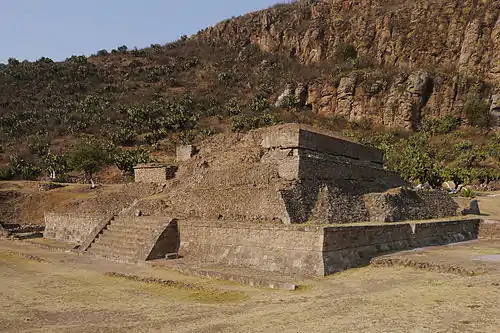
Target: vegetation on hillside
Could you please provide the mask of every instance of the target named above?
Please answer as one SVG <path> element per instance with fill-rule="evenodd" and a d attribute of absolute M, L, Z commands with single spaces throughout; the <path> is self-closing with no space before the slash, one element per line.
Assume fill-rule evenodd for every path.
<path fill-rule="evenodd" d="M 337 118 L 324 119 L 312 113 L 309 106 L 300 106 L 295 96 L 287 96 L 279 109 L 273 104 L 288 83 L 306 82 L 326 78 L 338 84 L 341 77 L 351 73 L 367 78 L 366 83 L 391 80 L 390 69 L 380 70 L 371 60 L 359 54 L 352 44 L 346 43 L 338 45 L 335 57 L 326 63 L 304 66 L 284 55 L 268 54 L 252 45 L 216 40 L 184 39 L 165 45 L 156 45 L 140 50 L 121 46 L 112 51 L 100 50 L 92 57 L 72 56 L 60 63 L 46 58 L 33 62 L 11 59 L 0 67 L 0 179 L 37 179 L 43 175 L 62 181 L 69 181 L 67 175 L 73 170 L 83 172 L 88 179 L 107 165 L 116 165 L 124 174 L 131 173 L 134 164 L 150 161 L 150 152 L 168 149 L 172 142 L 190 143 L 224 130 L 245 131 L 286 121 L 314 123 L 341 131 L 363 143 L 375 146 L 385 151 L 388 168 L 398 171 L 408 180 L 437 184 L 443 180 L 462 182 L 499 180 L 500 141 L 498 135 L 490 132 L 489 105 L 478 96 L 471 96 L 462 113 L 464 117 L 423 118 L 419 131 L 413 134 L 387 131 L 362 121 L 349 124 Z M 282 5 L 286 15 L 290 15 L 290 7 Z"/>

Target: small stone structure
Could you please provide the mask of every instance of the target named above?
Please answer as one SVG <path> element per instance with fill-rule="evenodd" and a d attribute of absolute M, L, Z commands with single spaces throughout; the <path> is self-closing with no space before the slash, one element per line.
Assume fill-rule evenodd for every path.
<path fill-rule="evenodd" d="M 176 148 L 176 161 L 178 162 L 182 162 L 187 161 L 192 158 L 196 150 L 196 148 L 192 145 L 178 145 Z"/>
<path fill-rule="evenodd" d="M 161 164 L 142 164 L 135 167 L 134 168 L 135 182 L 142 183 L 165 183 L 168 179 L 172 179 L 175 174 L 176 169 L 172 166 Z"/>

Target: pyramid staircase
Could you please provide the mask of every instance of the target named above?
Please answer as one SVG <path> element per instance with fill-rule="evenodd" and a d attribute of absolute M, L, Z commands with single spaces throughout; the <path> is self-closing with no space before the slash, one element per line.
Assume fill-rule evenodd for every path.
<path fill-rule="evenodd" d="M 176 221 L 166 217 L 144 217 L 116 216 L 110 219 L 88 244 L 80 249 L 93 255 L 104 258 L 125 262 L 133 262 L 164 258 L 168 255 L 171 255 L 178 252 L 178 233 Z"/>

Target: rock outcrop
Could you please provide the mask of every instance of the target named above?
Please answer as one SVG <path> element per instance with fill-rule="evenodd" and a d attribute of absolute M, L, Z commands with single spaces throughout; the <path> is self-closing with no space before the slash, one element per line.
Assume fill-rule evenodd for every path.
<path fill-rule="evenodd" d="M 291 5 L 277 5 L 270 9 L 253 13 L 221 23 L 200 33 L 195 38 L 224 40 L 233 45 L 245 45 L 252 43 L 265 52 L 286 54 L 306 65 L 324 67 L 323 64 L 336 63 L 346 45 L 352 48 L 350 61 L 357 63 L 348 71 L 340 71 L 336 77 L 321 75 L 312 82 L 299 82 L 307 87 L 307 95 L 301 95 L 313 111 L 323 115 L 343 117 L 348 120 L 368 119 L 377 124 L 401 127 L 409 129 L 416 127 L 423 116 L 442 116 L 450 114 L 464 117 L 463 106 L 472 94 L 492 104 L 491 112 L 494 117 L 498 117 L 498 95 L 493 92 L 500 82 L 500 1 L 451 0 L 418 0 L 414 1 L 392 0 L 355 1 L 335 0 L 314 1 L 300 1 Z M 364 61 L 374 65 L 378 70 L 364 66 Z"/>

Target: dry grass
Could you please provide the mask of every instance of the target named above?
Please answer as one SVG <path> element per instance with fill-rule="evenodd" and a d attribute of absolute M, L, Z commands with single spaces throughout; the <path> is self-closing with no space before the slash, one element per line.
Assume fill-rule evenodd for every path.
<path fill-rule="evenodd" d="M 498 332 L 500 311 L 497 305 L 500 298 L 499 275 L 486 274 L 482 276 L 468 277 L 414 270 L 409 268 L 382 268 L 368 267 L 310 281 L 307 287 L 295 292 L 251 288 L 237 285 L 185 276 L 165 270 L 132 267 L 65 253 L 27 247 L 25 243 L 0 242 L 0 269 L 0 293 L 2 300 L 0 307 L 0 327 L 6 332 L 285 332 Z M 165 281 L 175 281 L 172 285 L 131 280 L 127 278 L 106 276 L 110 270 L 123 272 L 129 276 L 153 276 Z M 40 263 L 25 256 L 35 255 L 46 260 Z"/>

